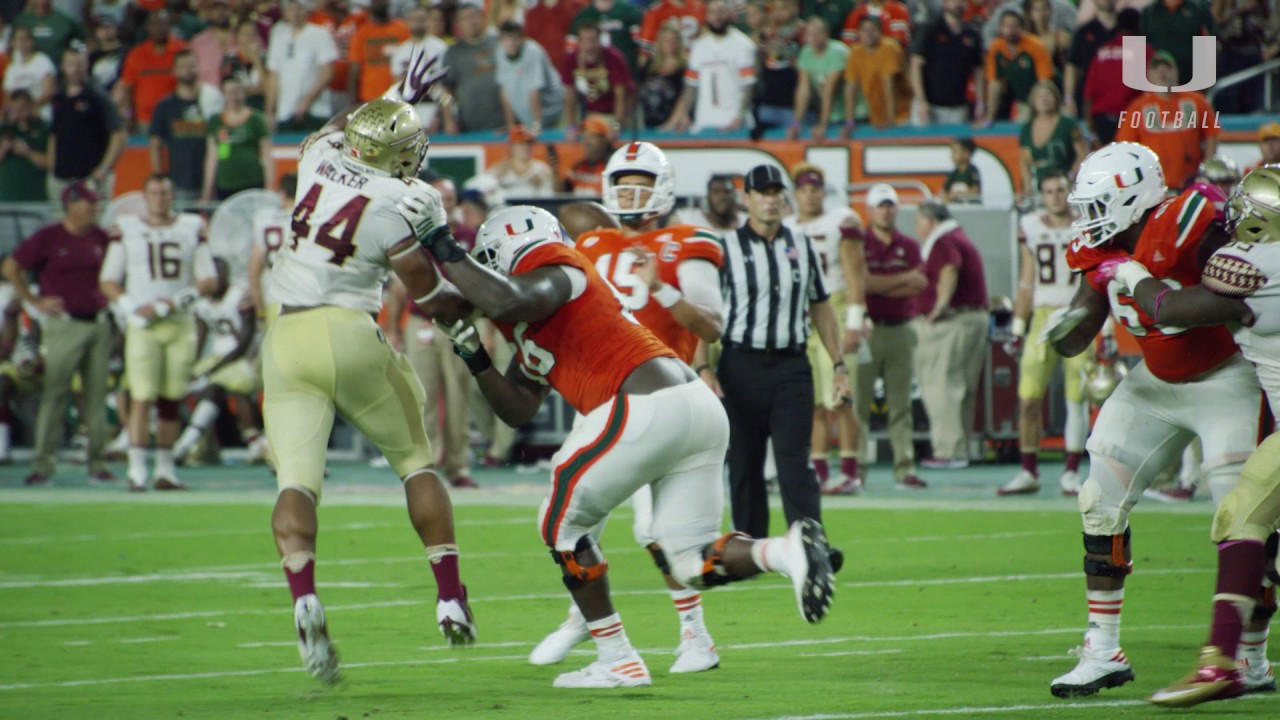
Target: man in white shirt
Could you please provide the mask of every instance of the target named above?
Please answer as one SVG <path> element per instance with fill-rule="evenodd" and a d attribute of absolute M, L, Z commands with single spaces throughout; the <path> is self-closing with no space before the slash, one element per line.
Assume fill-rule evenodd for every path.
<path fill-rule="evenodd" d="M 176 478 L 173 449 L 180 430 L 179 411 L 195 361 L 194 322 L 190 310 L 200 296 L 214 292 L 216 274 L 205 236 L 205 222 L 199 215 L 173 212 L 174 191 L 172 181 L 164 175 L 152 175 L 143 186 L 147 209 L 146 217 L 121 216 L 112 234 L 119 239 L 110 243 L 99 277 L 102 292 L 125 319 L 125 371 L 131 399 L 128 423 L 130 440 L 128 477 L 131 491 L 145 491 L 147 476 L 147 445 L 150 438 L 150 412 L 154 404 L 157 416 L 154 486 L 158 491 L 187 489 Z"/>
<path fill-rule="evenodd" d="M 692 127 L 694 132 L 711 129 L 729 132 L 751 127 L 752 87 L 755 83 L 756 45 L 748 36 L 730 24 L 730 6 L 723 0 L 712 0 L 707 6 L 707 31 L 692 43 L 685 78 L 685 88 L 667 129 L 682 132 Z M 689 114 L 691 105 L 693 109 L 692 120 Z"/>
<path fill-rule="evenodd" d="M 328 87 L 333 75 L 333 64 L 339 57 L 335 42 L 331 34 L 322 27 L 307 23 L 307 6 L 300 0 L 285 0 L 282 20 L 272 28 L 267 48 L 265 88 L 265 116 L 282 131 L 308 131 L 320 128 L 334 112 Z"/>

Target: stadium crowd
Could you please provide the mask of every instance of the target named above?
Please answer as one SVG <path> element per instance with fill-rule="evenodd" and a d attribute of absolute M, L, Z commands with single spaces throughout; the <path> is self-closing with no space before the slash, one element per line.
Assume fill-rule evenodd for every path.
<path fill-rule="evenodd" d="M 1157 84 L 1187 81 L 1195 33 L 1219 36 L 1219 74 L 1251 66 L 1280 53 L 1279 20 L 1268 3 L 1186 0 L 1175 8 L 1163 2 L 1030 0 L 1015 1 L 776 0 L 772 2 L 573 0 L 461 2 L 239 0 L 145 1 L 33 0 L 0 4 L 0 113 L 0 202 L 50 203 L 60 221 L 28 238 L 6 261 L 5 323 L 0 342 L 0 458 L 6 460 L 20 424 L 38 457 L 29 485 L 50 481 L 55 450 L 80 427 L 92 476 L 106 481 L 106 422 L 92 411 L 122 375 L 122 332 L 103 328 L 109 299 L 97 291 L 107 234 L 96 220 L 114 188 L 114 169 L 130 135 L 149 140 L 148 210 L 160 218 L 257 188 L 284 189 L 286 210 L 255 228 L 267 253 L 291 234 L 292 177 L 273 178 L 272 135 L 316 130 L 335 112 L 382 95 L 419 48 L 439 57 L 448 74 L 417 110 L 432 133 L 489 132 L 508 143 L 507 157 L 460 187 L 427 169 L 424 175 L 441 193 L 463 244 L 504 198 L 600 197 L 603 168 L 625 133 L 642 129 L 692 134 L 776 129 L 791 138 L 836 141 L 863 124 L 879 129 L 908 124 L 975 125 L 1011 120 L 1021 124 L 1019 182 L 1027 207 L 1047 205 L 1090 150 L 1114 139 L 1142 141 L 1157 151 L 1170 189 L 1203 177 L 1229 184 L 1241 173 L 1218 157 L 1213 123 L 1152 135 L 1123 117 L 1193 104 L 1198 114 L 1211 109 L 1200 93 L 1141 93 L 1120 83 L 1123 36 L 1146 35 L 1149 75 Z M 894 480 L 902 487 L 924 487 L 915 472 L 910 393 L 917 383 L 930 420 L 933 451 L 926 467 L 961 467 L 969 461 L 968 435 L 980 365 L 965 362 L 986 339 L 988 305 L 979 255 L 943 204 L 923 214 L 914 239 L 896 230 L 897 193 L 876 187 L 851 221 L 868 239 L 868 272 L 894 278 L 868 287 L 866 343 L 872 357 L 851 364 L 876 369 L 856 378 L 849 417 L 826 386 L 818 388 L 813 464 L 827 492 L 857 493 L 865 479 L 863 443 L 847 430 L 868 417 L 876 376 L 885 388 L 894 453 Z M 160 433 L 178 458 L 194 458 L 229 397 L 252 457 L 268 457 L 250 382 L 215 377 L 253 357 L 251 335 L 237 319 L 266 313 L 259 268 L 246 278 L 204 262 L 200 282 L 217 286 L 194 306 L 201 321 L 192 396 L 199 400 L 180 439 L 176 427 Z M 486 466 L 511 462 L 516 438 L 487 408 L 448 345 L 393 282 L 382 321 L 393 344 L 405 350 L 428 392 L 428 428 L 454 486 L 472 486 L 468 442 L 473 422 L 487 439 Z M 746 219 L 740 177 L 712 176 L 704 203 L 672 217 L 728 234 Z M 827 217 L 821 191 L 841 184 L 812 167 L 792 167 L 790 213 L 798 226 Z M 973 141 L 961 135 L 952 146 L 955 168 L 943 184 L 943 201 L 969 201 L 981 194 Z M 584 146 L 584 159 L 564 171 L 535 157 L 535 145 L 547 130 L 560 130 Z M 1262 111 L 1260 77 L 1218 93 L 1213 108 L 1226 114 Z M 44 375 L 38 420 L 18 423 L 14 410 Z M 1258 135 L 1263 162 L 1280 161 L 1280 126 L 1267 124 Z M 1033 459 L 1038 429 L 1023 433 L 1024 470 L 1038 480 Z M 495 329 L 481 326 L 485 342 L 501 363 L 510 355 Z M 829 280 L 841 287 L 836 247 L 821 246 Z M 112 400 L 125 449 L 129 398 Z M 1027 334 L 1032 308 L 1019 305 L 1015 334 Z M 919 344 L 924 362 L 889 363 Z M 839 471 L 829 470 L 826 449 L 839 445 Z M 75 422 L 65 428 L 67 397 L 76 398 Z M 179 486 L 167 453 L 160 475 Z M 161 394 L 162 426 L 175 414 Z M 1021 475 L 1011 492 L 1039 486 Z M 1082 450 L 1068 447 L 1069 469 Z M 71 319 L 61 331 L 47 318 Z"/>

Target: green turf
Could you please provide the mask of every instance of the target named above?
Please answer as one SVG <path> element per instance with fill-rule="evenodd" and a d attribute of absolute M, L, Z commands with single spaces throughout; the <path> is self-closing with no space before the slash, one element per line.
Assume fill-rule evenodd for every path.
<path fill-rule="evenodd" d="M 448 651 L 434 625 L 434 584 L 388 471 L 336 466 L 322 511 L 318 585 L 346 670 L 343 684 L 325 690 L 299 668 L 289 600 L 269 533 L 270 481 L 260 469 L 215 468 L 184 473 L 197 489 L 187 494 L 132 496 L 117 488 L 87 488 L 68 467 L 53 488 L 21 489 L 22 467 L 0 468 L 0 718 L 546 718 L 550 720 L 644 718 L 887 718 L 968 717 L 1061 718 L 1164 717 L 1170 713 L 1142 704 L 1144 695 L 1185 673 L 1204 637 L 1215 557 L 1207 539 L 1209 503 L 1178 507 L 1141 505 L 1133 519 L 1136 570 L 1126 599 L 1123 644 L 1139 676 L 1136 682 L 1093 699 L 1062 701 L 1049 696 L 1048 682 L 1073 665 L 1065 651 L 1080 643 L 1084 614 L 1079 523 L 1073 500 L 1052 497 L 997 502 L 990 491 L 1012 473 L 1008 467 L 932 476 L 933 487 L 922 493 L 894 493 L 874 474 L 872 494 L 827 502 L 828 532 L 848 557 L 832 616 L 816 627 L 802 623 L 787 582 L 771 576 L 707 593 L 706 618 L 721 652 L 722 668 L 690 677 L 667 674 L 677 633 L 675 613 L 647 556 L 630 540 L 629 511 L 620 511 L 605 538 L 617 602 L 629 634 L 655 675 L 652 689 L 572 692 L 550 687 L 555 674 L 590 661 L 586 651 L 558 667 L 533 667 L 523 661 L 533 644 L 562 620 L 566 603 L 557 570 L 539 544 L 533 521 L 544 480 L 540 474 L 481 474 L 482 490 L 455 493 L 463 569 L 480 627 L 480 645 L 467 651 Z M 1207 717 L 1274 718 L 1277 697 L 1205 705 L 1192 712 Z"/>

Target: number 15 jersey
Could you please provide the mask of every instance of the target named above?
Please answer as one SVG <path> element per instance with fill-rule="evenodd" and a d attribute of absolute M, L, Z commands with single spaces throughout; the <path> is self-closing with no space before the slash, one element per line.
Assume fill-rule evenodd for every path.
<path fill-rule="evenodd" d="M 389 250 L 415 234 L 405 219 L 396 211 L 395 205 L 419 180 L 403 180 L 364 172 L 354 163 L 345 163 L 341 151 L 342 133 L 337 131 L 314 138 L 304 149 L 298 166 L 298 187 L 288 241 L 279 252 L 271 274 L 269 292 L 272 300 L 285 305 L 312 306 L 330 305 L 377 313 L 382 306 L 382 287 L 390 272 Z"/>

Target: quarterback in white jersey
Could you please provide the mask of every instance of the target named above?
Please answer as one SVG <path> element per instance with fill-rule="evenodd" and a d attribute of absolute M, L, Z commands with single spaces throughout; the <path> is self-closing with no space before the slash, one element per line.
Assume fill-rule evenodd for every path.
<path fill-rule="evenodd" d="M 862 221 L 847 204 L 825 210 L 825 175 L 819 167 L 803 162 L 791 170 L 798 213 L 785 222 L 789 227 L 812 238 L 824 268 L 824 282 L 830 290 L 832 307 L 837 317 L 846 319 L 844 371 L 849 372 L 851 385 L 855 384 L 860 354 L 870 354 L 861 346 L 865 335 L 865 263 Z M 851 397 L 836 397 L 835 384 L 836 369 L 817 333 L 811 333 L 807 346 L 814 382 L 814 420 L 811 438 L 811 459 L 824 494 L 855 494 L 861 491 L 862 483 L 857 464 L 860 441 L 860 430 Z M 838 433 L 840 464 L 840 474 L 832 474 L 829 469 L 830 415 L 835 417 Z"/>
<path fill-rule="evenodd" d="M 195 387 L 199 389 L 200 399 L 174 449 L 175 457 L 180 460 L 186 456 L 217 418 L 229 395 L 234 396 L 237 419 L 243 439 L 250 452 L 250 463 L 265 456 L 266 444 L 256 400 L 253 396 L 258 388 L 258 375 L 250 356 L 257 330 L 257 318 L 246 286 L 231 283 L 229 265 L 225 259 L 218 257 L 213 260 L 217 271 L 217 285 L 211 297 L 202 298 L 195 308 L 197 320 L 197 352 L 204 355 L 194 368 Z"/>
<path fill-rule="evenodd" d="M 292 215 L 298 175 L 291 173 L 281 176 L 280 189 L 284 199 L 283 207 L 276 208 L 260 208 L 252 219 L 252 240 L 248 269 L 248 294 L 259 317 L 273 318 L 276 313 L 268 309 L 278 305 L 270 295 L 270 276 L 279 252 L 292 235 Z"/>
<path fill-rule="evenodd" d="M 458 571 L 458 555 L 449 496 L 433 466 L 435 457 L 427 438 L 423 416 L 424 390 L 403 355 L 391 347 L 373 318 L 381 307 L 383 284 L 393 271 L 427 314 L 453 323 L 471 309 L 440 275 L 395 204 L 416 186 L 418 194 L 439 193 L 416 177 L 429 144 L 420 120 L 407 94 L 373 100 L 327 125 L 303 143 L 290 241 L 279 253 L 271 278 L 272 298 L 282 306 L 262 342 L 265 428 L 277 463 L 278 497 L 271 521 L 292 596 L 302 658 L 308 670 L 325 683 L 338 679 L 338 658 L 328 636 L 323 607 L 316 596 L 314 569 L 318 526 L 316 508 L 321 496 L 328 440 L 336 411 L 377 445 L 404 485 L 411 521 L 421 539 L 438 585 L 436 622 L 452 646 L 474 643 L 475 628 Z M 431 66 L 418 57 L 401 88 L 426 74 Z"/>
<path fill-rule="evenodd" d="M 1150 702 L 1164 706 L 1183 707 L 1253 692 L 1274 691 L 1277 686 L 1266 655 L 1267 623 L 1276 608 L 1275 586 L 1264 587 L 1264 573 L 1276 580 L 1277 528 L 1280 523 L 1280 434 L 1273 434 L 1258 447 L 1244 465 L 1237 486 L 1218 505 L 1210 535 L 1218 547 L 1218 573 L 1211 633 L 1190 675 L 1150 696 Z M 1244 357 L 1252 363 L 1273 412 L 1280 402 L 1280 212 L 1280 167 L 1263 166 L 1250 172 L 1237 186 L 1228 202 L 1227 223 L 1235 241 L 1218 249 L 1205 265 L 1201 284 L 1176 290 L 1146 275 L 1144 267 L 1129 262 L 1117 270 L 1116 279 L 1131 287 L 1141 310 L 1165 324 L 1187 327 L 1228 323 Z"/>
<path fill-rule="evenodd" d="M 205 221 L 195 214 L 173 213 L 173 185 L 166 176 L 150 176 L 144 186 L 147 217 L 120 216 L 100 272 L 101 291 L 126 319 L 125 368 L 131 400 L 128 423 L 130 440 L 128 475 L 132 492 L 147 489 L 147 448 L 150 438 L 150 414 L 153 403 L 157 411 L 156 448 L 154 486 L 158 490 L 186 489 L 177 479 L 172 449 L 179 431 L 179 402 L 184 398 L 195 358 L 194 323 L 190 310 L 200 295 L 212 292 L 216 281 L 211 252 L 205 240 Z"/>
<path fill-rule="evenodd" d="M 1066 466 L 1059 483 L 1062 494 L 1076 496 L 1082 484 L 1078 469 L 1084 453 L 1089 421 L 1087 401 L 1083 393 L 1083 380 L 1092 360 L 1088 352 L 1064 359 L 1046 342 L 1039 339 L 1049 316 L 1056 310 L 1069 305 L 1078 287 L 1078 276 L 1067 264 L 1067 251 L 1073 236 L 1072 224 L 1076 216 L 1067 200 L 1070 184 L 1064 173 L 1055 172 L 1040 176 L 1038 181 L 1042 210 L 1022 216 L 1019 223 L 1021 267 L 1012 331 L 1015 338 L 1013 347 L 1020 349 L 1018 393 L 1019 399 L 1019 431 L 1022 467 L 1013 479 L 998 490 L 1000 496 L 1035 493 L 1039 491 L 1038 454 L 1042 437 L 1043 400 L 1059 361 L 1063 365 L 1066 406 L 1065 440 Z"/>

